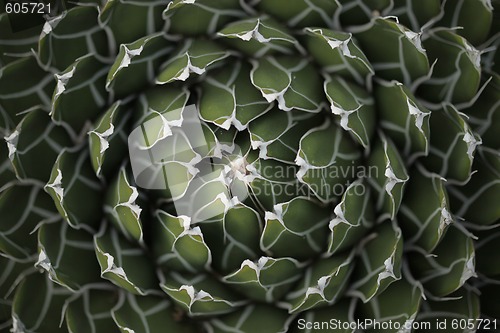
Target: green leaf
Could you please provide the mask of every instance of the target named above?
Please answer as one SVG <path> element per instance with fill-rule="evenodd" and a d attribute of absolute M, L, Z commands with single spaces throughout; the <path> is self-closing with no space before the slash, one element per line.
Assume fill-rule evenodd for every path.
<path fill-rule="evenodd" d="M 40 33 L 42 29 L 42 24 L 33 26 L 29 21 L 31 17 L 24 15 L 10 15 L 6 13 L 2 13 L 0 16 L 0 48 L 3 52 L 0 52 L 0 66 L 5 66 L 9 63 L 30 54 L 32 49 L 36 49 Z M 16 19 L 17 22 L 21 21 L 20 25 L 25 24 L 30 28 L 22 29 L 15 29 L 12 20 Z"/>
<path fill-rule="evenodd" d="M 422 167 L 417 167 L 410 172 L 410 177 L 405 189 L 404 199 L 398 214 L 398 221 L 405 237 L 405 244 L 410 245 L 414 245 L 422 249 L 426 252 L 431 252 L 436 247 L 443 237 L 450 224 L 454 223 L 454 219 L 450 211 L 448 198 L 443 179 L 437 175 L 427 172 Z M 425 193 L 424 198 L 421 194 Z"/>
<path fill-rule="evenodd" d="M 340 8 L 336 16 L 340 16 L 340 21 L 343 26 L 352 26 L 365 24 L 368 25 L 373 23 L 373 18 L 383 17 L 387 16 L 387 12 L 393 7 L 393 0 L 372 0 L 367 2 L 363 1 L 338 0 Z"/>
<path fill-rule="evenodd" d="M 475 256 L 474 245 L 471 237 L 456 227 L 450 227 L 438 246 L 432 252 L 433 256 L 418 252 L 408 258 L 415 276 L 423 285 L 426 291 L 432 295 L 440 297 L 448 295 L 463 286 L 469 278 L 477 276 L 475 272 Z"/>
<path fill-rule="evenodd" d="M 223 163 L 212 164 L 209 158 L 197 164 L 197 168 L 210 171 L 210 173 L 187 180 L 182 179 L 183 174 L 177 175 L 170 169 L 168 178 L 180 180 L 183 184 L 174 184 L 175 190 L 183 190 L 182 194 L 174 196 L 177 214 L 191 216 L 191 223 L 208 222 L 220 219 L 227 210 L 238 203 L 238 199 L 236 195 L 233 197 L 228 184 L 229 179 L 226 176 Z M 172 168 L 172 165 L 167 165 L 167 168 Z"/>
<path fill-rule="evenodd" d="M 335 206 L 333 219 L 330 220 L 329 227 L 330 231 L 329 238 L 328 254 L 331 255 L 349 249 L 361 240 L 361 239 L 372 225 L 374 221 L 374 216 L 373 207 L 371 203 L 371 192 L 366 183 L 360 180 L 355 180 L 345 191 L 340 202 Z"/>
<path fill-rule="evenodd" d="M 500 281 L 500 266 L 493 264 L 500 259 L 499 254 L 496 250 L 500 241 L 500 233 L 498 229 L 491 229 L 493 230 L 478 231 L 474 231 L 474 233 L 478 238 L 475 242 L 474 247 L 475 245 L 476 270 L 478 273 L 494 280 Z"/>
<path fill-rule="evenodd" d="M 295 165 L 287 164 L 271 159 L 257 159 L 248 164 L 246 168 L 249 172 L 248 179 L 249 187 L 249 191 L 260 207 L 268 211 L 273 210 L 274 205 L 289 201 L 298 196 L 303 196 L 310 197 L 314 195 L 307 185 L 300 182 L 297 178 L 299 167 Z"/>
<path fill-rule="evenodd" d="M 39 66 L 34 56 L 29 56 L 10 63 L 4 67 L 0 68 L 0 107 L 2 111 L 2 122 L 0 126 L 6 129 L 12 128 L 22 119 L 18 114 L 35 106 L 51 107 L 51 95 L 55 86 L 55 81 L 53 75 L 42 70 Z"/>
<path fill-rule="evenodd" d="M 401 279 L 401 273 L 403 242 L 401 231 L 393 222 L 386 220 L 376 227 L 373 231 L 372 237 L 368 237 L 362 249 L 353 274 L 353 281 L 350 286 L 350 293 L 359 298 L 365 303 L 369 302 L 374 297 L 381 294 L 391 284 Z"/>
<path fill-rule="evenodd" d="M 418 87 L 416 94 L 440 107 L 442 102 L 456 103 L 467 102 L 473 99 L 479 89 L 481 66 L 480 62 L 481 56 L 481 52 L 475 48 L 464 38 L 451 31 L 440 29 L 428 31 L 429 35 L 423 43 L 428 55 L 430 62 L 437 61 L 433 69 L 431 77 Z"/>
<path fill-rule="evenodd" d="M 349 278 L 354 267 L 352 260 L 354 255 L 343 254 L 328 258 L 318 260 L 305 271 L 300 281 L 292 291 L 287 294 L 286 301 L 278 303 L 288 309 L 290 313 L 297 313 L 314 308 L 327 306 L 335 303 L 342 295 L 344 291 L 348 286 Z"/>
<path fill-rule="evenodd" d="M 306 330 L 312 333 L 320 333 L 325 332 L 325 323 L 332 324 L 331 328 L 334 332 L 347 333 L 353 333 L 356 328 L 350 328 L 345 324 L 347 326 L 342 326 L 342 323 L 349 323 L 356 321 L 353 317 L 356 302 L 348 298 L 345 298 L 330 306 L 322 308 L 309 310 L 298 314 L 296 324 L 292 325 L 290 332 L 293 333 L 302 333 Z"/>
<path fill-rule="evenodd" d="M 211 73 L 205 78 L 201 86 L 201 94 L 199 104 L 200 117 L 204 120 L 212 123 L 226 130 L 233 126 L 241 131 L 247 128 L 249 123 L 267 112 L 272 108 L 272 104 L 268 103 L 251 83 L 250 78 L 250 66 L 242 62 L 236 62 L 233 66 L 225 67 L 213 74 Z"/>
<path fill-rule="evenodd" d="M 498 134 L 500 131 L 500 103 L 497 102 L 500 100 L 500 75 L 493 75 L 491 81 L 487 83 L 485 90 L 481 93 L 476 101 L 469 107 L 459 110 L 467 115 L 467 122 L 472 129 L 481 137 L 482 143 L 485 146 L 493 149 L 500 150 L 500 140 Z"/>
<path fill-rule="evenodd" d="M 262 0 L 258 2 L 258 8 L 264 12 L 270 14 L 278 19 L 278 20 L 283 21 L 289 26 L 295 28 L 301 28 L 313 25 L 321 25 L 330 27 L 332 25 L 336 23 L 333 19 L 339 5 L 337 1 L 324 0 L 315 0 L 311 1 L 305 0 L 296 0 L 291 3 L 287 0 Z"/>
<path fill-rule="evenodd" d="M 162 190 L 166 196 L 177 200 L 176 207 L 178 214 L 191 215 L 194 223 L 219 214 L 211 215 L 212 202 L 219 200 L 225 200 L 229 194 L 226 179 L 226 174 L 231 171 L 225 168 L 224 157 L 213 132 L 208 125 L 199 121 L 198 111 L 195 105 L 190 106 L 162 114 L 155 111 L 150 112 L 151 118 L 145 116 L 144 122 L 134 129 L 129 137 L 129 153 L 131 157 L 132 168 L 137 185 L 145 188 Z M 202 201 L 190 200 L 181 200 L 192 197 Z M 196 176 L 200 170 L 204 170 L 201 174 Z M 217 159 L 216 163 L 211 159 Z M 225 196 L 219 198 L 219 194 Z"/>
<path fill-rule="evenodd" d="M 190 317 L 203 316 L 207 315 L 211 316 L 218 315 L 235 311 L 239 307 L 249 302 L 243 300 L 232 292 L 222 283 L 207 275 L 198 274 L 194 275 L 190 274 L 180 274 L 172 270 L 168 275 L 162 277 L 161 287 L 180 308 L 187 312 Z"/>
<path fill-rule="evenodd" d="M 264 18 L 252 18 L 234 22 L 229 24 L 216 34 L 221 37 L 232 47 L 244 53 L 249 56 L 256 57 L 260 57 L 274 53 L 288 54 L 292 54 L 296 51 L 304 51 L 298 42 L 288 31 L 284 26 L 271 19 L 263 17 Z"/>
<path fill-rule="evenodd" d="M 324 251 L 326 247 L 327 235 L 324 231 L 329 220 L 330 214 L 328 207 L 324 207 L 306 197 L 297 197 L 287 202 L 276 204 L 272 212 L 267 211 L 265 214 L 265 226 L 261 238 L 261 249 L 271 256 L 276 257 L 290 256 L 299 260 L 306 260 L 315 255 Z M 291 248 L 290 244 L 295 244 Z"/>
<path fill-rule="evenodd" d="M 20 282 L 28 275 L 36 272 L 36 270 L 33 266 L 33 260 L 25 263 L 20 263 L 13 260 L 4 256 L 0 256 L 0 271 L 2 272 L 0 275 L 0 308 L 4 305 L 6 305 L 10 308 L 14 294 L 13 292 L 17 287 Z M 5 319 L 1 317 L 4 313 L 0 310 L 0 318 Z M 10 320 L 11 314 L 9 311 L 8 316 Z"/>
<path fill-rule="evenodd" d="M 441 10 L 441 0 L 394 0 L 394 6 L 390 11 L 389 15 L 397 16 L 400 23 L 414 31 L 421 31 L 424 25 L 440 14 Z"/>
<path fill-rule="evenodd" d="M 110 48 L 107 34 L 103 27 L 98 24 L 98 15 L 99 11 L 96 6 L 79 6 L 63 12 L 62 14 L 51 19 L 46 22 L 41 33 L 38 48 L 38 56 L 42 65 L 47 69 L 53 68 L 59 71 L 63 71 L 74 62 L 75 59 L 91 53 L 97 58 L 103 61 L 112 53 Z"/>
<path fill-rule="evenodd" d="M 82 230 L 75 230 L 62 221 L 57 221 L 59 222 L 42 225 L 38 231 L 38 260 L 35 266 L 48 272 L 48 276 L 52 281 L 65 287 L 72 291 L 76 291 L 85 288 L 90 284 L 99 282 L 99 268 L 95 256 L 92 235 Z M 77 262 L 74 258 L 78 258 Z"/>
<path fill-rule="evenodd" d="M 199 227 L 191 225 L 191 219 L 187 216 L 181 216 L 177 217 L 163 211 L 159 210 L 155 214 L 155 219 L 153 222 L 153 248 L 155 255 L 157 265 L 177 271 L 187 271 L 193 273 L 209 270 L 212 259 L 211 251 L 204 239 L 204 235 Z"/>
<path fill-rule="evenodd" d="M 163 298 L 152 296 L 143 296 L 139 297 L 132 294 L 121 295 L 124 299 L 119 306 L 113 309 L 112 314 L 114 320 L 121 332 L 150 333 L 163 333 L 167 329 L 172 332 L 181 333 L 192 333 L 199 332 L 196 328 L 195 324 L 191 321 L 180 321 L 179 314 L 169 301 Z"/>
<path fill-rule="evenodd" d="M 82 129 L 89 120 L 92 121 L 100 114 L 101 110 L 107 103 L 107 94 L 105 90 L 105 79 L 108 71 L 108 67 L 94 56 L 90 54 L 79 58 L 65 70 L 59 74 L 55 74 L 57 81 L 57 85 L 52 98 L 52 105 L 51 114 L 53 121 L 57 124 L 68 124 L 77 134 Z"/>
<path fill-rule="evenodd" d="M 399 209 L 402 200 L 405 184 L 409 178 L 404 163 L 393 142 L 380 133 L 379 138 L 376 142 L 373 150 L 367 161 L 369 173 L 368 182 L 379 195 L 376 201 L 376 209 L 381 213 L 380 220 L 386 217 L 393 219 L 396 215 Z"/>
<path fill-rule="evenodd" d="M 403 278 L 389 285 L 384 292 L 374 297 L 367 304 L 360 304 L 358 310 L 362 318 L 377 320 L 380 326 L 383 327 L 385 332 L 391 332 L 395 333 L 404 331 L 407 328 L 411 328 L 413 323 L 419 312 L 420 304 L 424 296 L 420 286 Z M 380 329 L 373 328 L 367 332 L 378 332 Z M 384 326 L 389 324 L 390 322 L 392 329 L 385 329 Z M 399 326 L 402 329 L 394 329 Z"/>
<path fill-rule="evenodd" d="M 89 144 L 90 156 L 93 168 L 97 176 L 109 179 L 122 162 L 127 153 L 127 140 L 123 133 L 127 130 L 130 121 L 131 113 L 128 109 L 129 106 L 120 101 L 116 101 L 96 122 L 88 133 L 89 139 Z"/>
<path fill-rule="evenodd" d="M 105 201 L 104 208 L 107 217 L 113 224 L 126 238 L 143 246 L 145 245 L 141 217 L 142 208 L 136 202 L 139 196 L 137 188 L 131 184 L 126 168 L 123 165 L 119 170 L 117 176 L 108 188 Z"/>
<path fill-rule="evenodd" d="M 234 313 L 219 317 L 213 318 L 206 322 L 204 326 L 209 332 L 218 333 L 243 332 L 279 333 L 285 333 L 292 327 L 291 322 L 293 318 L 288 315 L 285 311 L 269 305 L 263 304 L 252 304 L 238 310 Z"/>
<path fill-rule="evenodd" d="M 430 122 L 430 132 L 432 139 L 430 145 L 429 156 L 421 161 L 429 170 L 439 174 L 442 177 L 451 182 L 465 183 L 471 176 L 471 169 L 474 159 L 476 147 L 482 143 L 481 138 L 476 134 L 474 134 L 468 124 L 464 114 L 459 113 L 453 106 L 445 106 L 443 110 L 433 112 Z"/>
<path fill-rule="evenodd" d="M 465 333 L 473 331 L 463 326 L 470 321 L 474 324 L 480 322 L 477 320 L 481 317 L 481 309 L 478 295 L 474 291 L 467 288 L 462 288 L 443 300 L 427 300 L 422 302 L 421 309 L 416 319 L 415 325 L 420 324 L 419 327 L 424 327 L 425 323 L 430 323 L 430 329 L 446 333 L 453 333 L 460 332 Z M 456 328 L 451 326 L 452 321 L 459 323 Z M 447 322 L 446 325 L 438 327 L 437 323 Z M 459 327 L 462 321 L 462 329 Z M 423 332 L 426 330 L 420 330 Z"/>
<path fill-rule="evenodd" d="M 346 133 L 335 124 L 327 119 L 322 126 L 310 129 L 301 139 L 298 152 L 295 162 L 300 168 L 297 174 L 298 180 L 307 185 L 317 198 L 324 202 L 329 202 L 334 200 L 343 194 L 350 181 L 355 178 L 358 171 L 358 165 L 361 153 L 355 147 L 354 142 L 348 137 Z M 323 144 L 326 142 L 330 143 L 327 145 Z"/>
<path fill-rule="evenodd" d="M 7 183 L 16 179 L 16 176 L 15 171 L 11 162 L 8 156 L 9 153 L 7 144 L 4 144 L 0 143 L 0 188 L 3 188 Z M 0 128 L 0 132 L 1 134 L 1 130 Z"/>
<path fill-rule="evenodd" d="M 134 113 L 134 127 L 141 125 L 151 119 L 153 119 L 160 114 L 168 121 L 169 126 L 175 126 L 182 118 L 182 113 L 187 104 L 190 94 L 190 90 L 183 88 L 168 86 L 157 86 L 147 90 L 137 98 L 137 108 Z M 168 132 L 161 127 L 158 131 L 157 137 L 161 137 L 163 133 L 167 133 Z M 163 124 L 163 122 L 158 123 Z"/>
<path fill-rule="evenodd" d="M 10 332 L 9 328 L 12 328 L 12 305 L 14 293 L 13 292 L 17 286 L 27 275 L 35 272 L 32 262 L 25 264 L 18 263 L 6 257 L 0 256 L 0 282 L 0 332 Z"/>
<path fill-rule="evenodd" d="M 261 218 L 258 212 L 250 207 L 238 202 L 227 210 L 221 220 L 210 220 L 199 224 L 204 236 L 206 243 L 212 254 L 212 265 L 216 270 L 222 274 L 228 273 L 237 269 L 243 261 L 247 259 L 254 260 L 261 254 L 259 240 L 262 230 L 262 223 Z"/>
<path fill-rule="evenodd" d="M 447 191 L 449 192 L 452 211 L 458 216 L 462 217 L 475 224 L 482 225 L 491 225 L 498 221 L 500 217 L 500 207 L 497 200 L 500 194 L 500 156 L 498 152 L 487 148 L 479 148 L 476 155 L 472 169 L 478 171 L 471 176 L 471 178 L 465 186 L 450 186 Z"/>
<path fill-rule="evenodd" d="M 26 184 L 12 183 L 0 192 L 0 216 L 2 216 L 2 223 L 0 223 L 0 251 L 2 255 L 7 257 L 11 260 L 24 262 L 35 260 L 37 251 L 37 240 L 34 232 L 41 222 L 45 220 L 54 220 L 58 216 L 49 197 L 43 191 L 39 186 Z"/>
<path fill-rule="evenodd" d="M 293 164 L 298 153 L 300 140 L 309 129 L 320 125 L 323 121 L 323 117 L 314 114 L 293 110 L 289 112 L 283 112 L 273 108 L 271 111 L 253 121 L 249 126 L 248 131 L 250 134 L 250 138 L 252 149 L 259 149 L 259 158 L 264 159 L 274 159 L 289 164 Z"/>
<path fill-rule="evenodd" d="M 142 37 L 150 35 L 160 31 L 165 23 L 162 18 L 162 12 L 166 6 L 165 1 L 151 0 L 138 1 L 128 0 L 109 0 L 103 5 L 99 15 L 99 25 L 105 26 L 110 29 L 114 38 L 114 46 L 118 47 L 119 45 L 124 44 L 131 43 Z M 124 22 L 127 22 L 124 30 Z"/>
<path fill-rule="evenodd" d="M 377 108 L 381 121 L 381 126 L 386 134 L 396 143 L 404 155 L 408 158 L 410 164 L 417 156 L 428 155 L 430 135 L 429 124 L 430 111 L 423 107 L 409 90 L 406 86 L 396 81 L 387 82 L 381 81 L 376 85 L 375 94 Z"/>
<path fill-rule="evenodd" d="M 119 333 L 120 331 L 114 321 L 110 312 L 117 304 L 119 300 L 117 291 L 107 286 L 99 288 L 85 290 L 75 299 L 68 303 L 65 315 L 66 323 L 69 331 L 75 333 L 96 333 L 100 332 Z"/>
<path fill-rule="evenodd" d="M 128 241 L 113 228 L 103 225 L 99 233 L 94 236 L 94 243 L 95 251 L 101 270 L 101 277 L 110 281 L 114 284 L 133 294 L 141 295 L 158 294 L 158 280 L 155 274 L 154 265 L 143 249 Z"/>
<path fill-rule="evenodd" d="M 206 0 L 197 0 L 191 1 L 176 0 L 169 2 L 163 14 L 164 19 L 167 23 L 167 29 L 170 34 L 181 34 L 185 36 L 202 35 L 209 34 L 210 36 L 227 23 L 246 16 L 246 14 L 242 7 L 243 5 L 237 0 L 220 0 L 216 1 Z M 196 20 L 192 19 L 196 16 Z"/>
<path fill-rule="evenodd" d="M 414 81 L 418 78 L 425 76 L 429 70 L 429 61 L 426 54 L 426 50 L 421 46 L 421 33 L 417 33 L 410 30 L 394 21 L 389 18 L 375 18 L 370 23 L 355 30 L 354 36 L 363 50 L 378 76 L 387 80 L 397 80 L 409 86 Z"/>
<path fill-rule="evenodd" d="M 456 3 L 450 2 L 446 2 L 444 6 L 444 15 L 442 19 L 438 24 L 444 26 L 452 28 L 460 27 L 460 29 L 456 29 L 457 33 L 467 39 L 473 45 L 478 46 L 486 40 L 491 27 L 493 16 L 493 6 L 491 0 L 463 0 Z M 481 24 L 473 24 L 471 18 L 473 17 L 476 22 L 481 22 Z"/>
<path fill-rule="evenodd" d="M 330 104 L 330 108 L 332 112 L 340 121 L 340 126 L 351 134 L 354 139 L 362 145 L 365 149 L 369 149 L 370 145 L 370 141 L 373 136 L 376 124 L 375 119 L 376 115 L 374 105 L 374 101 L 371 95 L 366 91 L 360 87 L 347 81 L 340 77 L 334 76 L 328 76 L 324 86 L 324 90 Z"/>
<path fill-rule="evenodd" d="M 302 273 L 303 264 L 292 258 L 284 257 L 275 259 L 270 257 L 260 257 L 257 261 L 245 260 L 241 263 L 241 267 L 234 272 L 223 277 L 222 281 L 235 290 L 241 293 L 250 299 L 262 302 L 272 303 L 282 298 L 290 289 L 296 281 L 300 279 Z"/>
<path fill-rule="evenodd" d="M 45 186 L 44 189 L 52 198 L 61 216 L 68 222 L 71 227 L 78 229 L 83 228 L 90 231 L 97 230 L 102 214 L 102 195 L 101 184 L 96 177 L 91 166 L 87 150 L 65 150 L 60 153 L 55 162 L 48 182 Z"/>
<path fill-rule="evenodd" d="M 24 279 L 17 289 L 12 306 L 12 326 L 13 332 L 68 332 L 66 326 L 59 327 L 60 319 L 63 315 L 63 308 L 65 303 L 72 294 L 70 291 L 53 283 L 45 274 L 32 274 Z"/>
<path fill-rule="evenodd" d="M 138 40 L 128 44 L 121 44 L 118 54 L 108 73 L 106 83 L 106 90 L 116 98 L 123 98 L 139 91 L 146 86 L 153 83 L 160 65 L 166 60 L 166 56 L 174 49 L 163 33 L 156 33 L 156 34 L 138 39 Z"/>
<path fill-rule="evenodd" d="M 51 122 L 49 115 L 46 112 L 39 109 L 34 109 L 24 116 L 15 129 L 9 136 L 5 137 L 9 151 L 9 158 L 12 163 L 18 179 L 36 179 L 45 182 L 48 180 L 51 170 L 59 152 L 66 146 L 71 146 L 72 142 L 69 135 L 65 129 Z"/>
<path fill-rule="evenodd" d="M 320 111 L 323 106 L 323 96 L 321 93 L 320 78 L 318 73 L 313 67 L 308 60 L 301 58 L 290 56 L 269 56 L 264 58 L 251 61 L 253 66 L 251 73 L 251 80 L 253 85 L 261 91 L 263 97 L 269 102 L 277 100 L 279 109 L 288 111 L 295 109 L 303 111 L 316 113 Z"/>
<path fill-rule="evenodd" d="M 206 40 L 188 39 L 161 67 L 160 73 L 157 75 L 156 84 L 164 84 L 179 80 L 184 81 L 189 78 L 192 74 L 200 75 L 206 72 L 211 66 L 220 65 L 220 61 L 226 58 L 230 55 L 230 51 L 226 51 L 214 42 Z"/>
<path fill-rule="evenodd" d="M 306 35 L 305 42 L 310 53 L 316 62 L 321 66 L 324 71 L 350 79 L 355 80 L 358 84 L 363 85 L 367 83 L 369 78 L 374 74 L 373 68 L 363 52 L 354 40 L 351 33 L 339 32 L 327 29 L 317 28 L 305 28 L 304 31 Z"/>

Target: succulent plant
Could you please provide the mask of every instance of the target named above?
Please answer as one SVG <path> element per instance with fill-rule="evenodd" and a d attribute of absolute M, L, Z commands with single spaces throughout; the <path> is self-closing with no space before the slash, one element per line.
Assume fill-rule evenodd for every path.
<path fill-rule="evenodd" d="M 62 5 L 39 24 L 13 12 L 0 14 L 0 133 L 5 140 L 0 149 L 0 332 L 78 333 L 125 332 L 314 332 L 324 330 L 343 332 L 366 331 L 409 332 L 446 319 L 448 331 L 473 331 L 478 319 L 491 320 L 489 328 L 498 327 L 500 288 L 500 231 L 500 51 L 500 2 L 495 0 L 173 0 L 88 0 Z M 374 322 L 394 324 L 380 330 Z M 373 325 L 355 326 L 370 319 Z"/>

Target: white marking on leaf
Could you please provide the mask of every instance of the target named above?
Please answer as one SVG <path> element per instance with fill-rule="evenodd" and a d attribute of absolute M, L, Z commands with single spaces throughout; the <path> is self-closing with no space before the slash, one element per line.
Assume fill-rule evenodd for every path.
<path fill-rule="evenodd" d="M 160 142 L 167 137 L 172 135 L 172 131 L 171 126 L 175 126 L 179 123 L 178 119 L 171 122 L 166 119 L 162 114 L 154 110 L 150 109 L 151 113 L 156 113 L 160 119 L 162 124 L 155 138 L 147 138 L 151 142 L 148 146 L 147 142 L 140 142 L 145 144 L 141 149 L 148 150 L 155 146 L 159 142 Z M 147 127 L 151 128 L 155 126 L 157 122 L 155 119 L 152 119 L 142 125 L 147 132 Z M 182 125 L 182 117 L 180 122 Z M 145 140 L 147 135 L 144 135 Z"/>
<path fill-rule="evenodd" d="M 58 75 L 60 74 L 55 74 L 55 75 L 57 82 L 56 90 L 54 96 L 54 100 L 58 98 L 66 89 L 66 85 L 68 82 L 73 76 L 75 72 L 77 66 L 73 66 L 71 70 L 68 72 L 64 74 Z"/>
<path fill-rule="evenodd" d="M 475 271 L 475 267 L 474 260 L 475 256 L 471 254 L 471 256 L 467 261 L 466 263 L 460 279 L 460 285 L 463 285 L 469 278 L 473 277 L 477 277 L 477 275 Z"/>
<path fill-rule="evenodd" d="M 19 320 L 17 316 L 13 314 L 12 317 L 12 327 L 10 331 L 10 332 L 15 333 L 25 333 L 26 331 L 24 324 Z"/>
<path fill-rule="evenodd" d="M 256 263 L 251 260 L 248 259 L 244 260 L 240 266 L 240 269 L 236 271 L 236 272 L 226 277 L 225 278 L 226 281 L 231 278 L 239 274 L 246 267 L 247 267 L 255 272 L 256 278 L 258 280 L 250 280 L 245 282 L 255 282 L 259 283 L 261 287 L 265 287 L 261 284 L 260 279 L 260 273 L 267 263 L 271 258 L 267 257 L 261 257 Z"/>
<path fill-rule="evenodd" d="M 19 137 L 20 132 L 16 129 L 15 131 L 8 136 L 4 138 L 7 144 L 8 150 L 9 151 L 8 156 L 11 161 L 13 160 L 13 157 L 17 150 L 17 145 Z"/>
<path fill-rule="evenodd" d="M 184 216 L 181 216 L 182 221 L 184 230 L 181 232 L 177 238 L 180 238 L 186 235 L 195 236 L 200 236 L 203 240 L 203 234 L 200 228 L 201 227 L 197 227 L 191 228 L 191 218 L 188 217 L 183 215 Z"/>
<path fill-rule="evenodd" d="M 124 206 L 130 208 L 130 209 L 134 214 L 137 219 L 139 218 L 142 210 L 141 207 L 136 204 L 135 201 L 138 197 L 138 193 L 137 188 L 129 185 L 129 187 L 132 191 L 132 193 L 127 202 L 118 204 L 118 206 Z"/>
<path fill-rule="evenodd" d="M 446 201 L 447 200 L 443 199 L 441 213 L 441 217 L 438 232 L 440 236 L 442 235 L 447 226 L 453 223 L 453 219 L 451 215 L 448 211 L 445 206 L 446 205 Z"/>
<path fill-rule="evenodd" d="M 492 4 L 491 0 L 480 0 L 487 9 L 491 11 L 495 9 L 494 8 Z"/>
<path fill-rule="evenodd" d="M 392 190 L 397 183 L 401 183 L 405 182 L 405 180 L 399 179 L 395 174 L 391 166 L 388 164 L 386 168 L 384 175 L 388 178 L 387 182 L 385 186 L 385 190 L 392 198 Z"/>
<path fill-rule="evenodd" d="M 463 140 L 467 145 L 467 154 L 471 162 L 472 162 L 474 153 L 476 149 L 477 146 L 482 144 L 482 140 L 476 140 L 475 136 L 468 130 L 467 130 L 464 135 Z"/>
<path fill-rule="evenodd" d="M 415 124 L 421 133 L 424 133 L 422 127 L 424 118 L 430 114 L 431 113 L 422 112 L 421 110 L 414 106 L 412 101 L 407 97 L 407 102 L 408 110 L 411 115 L 415 117 Z"/>
<path fill-rule="evenodd" d="M 400 26 L 401 31 L 405 34 L 405 36 L 417 49 L 419 51 L 422 53 L 426 53 L 426 50 L 422 47 L 421 40 L 421 33 L 416 33 L 410 30 L 405 29 L 403 26 Z"/>
<path fill-rule="evenodd" d="M 296 175 L 297 178 L 300 182 L 305 183 L 305 182 L 303 179 L 303 178 L 311 167 L 307 162 L 307 161 L 298 155 L 297 156 L 295 159 L 295 164 L 300 167 L 300 168 Z"/>
<path fill-rule="evenodd" d="M 143 46 L 141 46 L 137 49 L 128 49 L 126 45 L 123 45 L 125 52 L 124 56 L 118 68 L 118 70 L 129 66 L 133 57 L 140 55 L 143 50 Z"/>
<path fill-rule="evenodd" d="M 62 14 L 62 15 L 55 17 L 46 21 L 42 29 L 42 34 L 43 34 L 47 35 L 51 32 L 52 32 L 59 22 L 60 21 L 64 18 L 65 14 Z M 41 38 L 45 37 L 42 35 Z"/>
<path fill-rule="evenodd" d="M 216 200 L 218 199 L 221 201 L 225 208 L 224 213 L 227 213 L 227 211 L 240 203 L 239 199 L 236 197 L 231 198 L 229 199 L 226 194 L 227 193 L 221 193 L 216 196 Z"/>
<path fill-rule="evenodd" d="M 377 280 L 377 284 L 380 285 L 381 280 L 391 277 L 395 279 L 397 279 L 397 278 L 394 273 L 393 260 L 392 254 L 391 256 L 384 261 L 384 270 L 380 273 L 379 274 Z"/>
<path fill-rule="evenodd" d="M 204 291 L 205 290 L 201 290 L 197 292 L 193 286 L 189 285 L 182 285 L 179 289 L 179 291 L 185 290 L 190 298 L 190 303 L 189 305 L 190 307 L 197 301 L 207 297 L 211 299 L 211 300 L 215 300 L 214 299 L 209 293 Z"/>
<path fill-rule="evenodd" d="M 326 298 L 324 294 L 324 290 L 327 285 L 328 281 L 329 283 L 330 277 L 328 276 L 322 276 L 317 282 L 317 286 L 313 287 L 310 287 L 307 289 L 305 297 L 309 297 L 312 294 L 317 294 L 321 296 L 322 298 L 326 300 Z"/>
<path fill-rule="evenodd" d="M 189 65 L 185 67 L 184 68 L 181 74 L 176 77 L 175 78 L 179 80 L 184 81 L 189 77 Z"/>
<path fill-rule="evenodd" d="M 115 274 L 124 279 L 128 281 L 127 275 L 126 274 L 123 268 L 116 265 L 114 261 L 114 257 L 111 254 L 107 253 L 103 253 L 104 255 L 107 259 L 107 265 L 106 269 L 101 273 L 103 274 L 109 272 Z"/>
<path fill-rule="evenodd" d="M 351 39 L 350 37 L 346 40 L 345 41 L 339 40 L 334 39 L 330 37 L 325 37 L 326 40 L 329 45 L 332 49 L 339 49 L 342 55 L 343 55 L 350 58 L 356 58 L 356 57 L 352 55 L 348 47 L 348 43 Z"/>
<path fill-rule="evenodd" d="M 265 214 L 265 218 L 266 222 L 269 220 L 277 220 L 283 225 L 284 225 L 283 218 L 283 204 L 277 204 L 273 207 L 274 212 L 270 212 L 266 211 Z"/>
<path fill-rule="evenodd" d="M 40 251 L 39 255 L 38 260 L 35 264 L 35 266 L 39 266 L 41 267 L 48 272 L 52 271 L 51 270 L 51 262 L 49 258 L 47 256 L 43 248 Z"/>
<path fill-rule="evenodd" d="M 64 189 L 62 186 L 62 173 L 60 169 L 57 169 L 57 175 L 53 182 L 46 185 L 46 187 L 50 188 L 54 190 L 60 202 L 62 203 L 64 196 Z"/>
<path fill-rule="evenodd" d="M 477 49 L 464 39 L 463 39 L 465 47 L 465 50 L 469 58 L 476 68 L 476 69 L 480 70 L 481 68 L 481 51 Z"/>
<path fill-rule="evenodd" d="M 114 132 L 114 125 L 112 124 L 111 123 L 109 128 L 103 132 L 94 131 L 90 131 L 89 134 L 92 133 L 96 135 L 99 139 L 100 145 L 100 154 L 103 154 L 109 147 L 109 143 L 108 139 Z"/>
<path fill-rule="evenodd" d="M 334 209 L 334 213 L 336 214 L 336 217 L 331 220 L 329 224 L 329 228 L 333 233 L 334 227 L 342 223 L 344 223 L 350 225 L 351 225 L 346 219 L 344 215 L 344 212 L 342 206 L 344 202 L 343 201 L 337 205 Z"/>
<path fill-rule="evenodd" d="M 351 114 L 358 111 L 362 106 L 363 105 L 359 105 L 356 109 L 351 110 L 347 110 L 347 111 L 339 107 L 338 107 L 332 103 L 330 107 L 333 114 L 338 115 L 342 118 L 340 123 L 342 128 L 346 130 L 353 130 L 348 126 L 349 118 L 350 114 Z"/>

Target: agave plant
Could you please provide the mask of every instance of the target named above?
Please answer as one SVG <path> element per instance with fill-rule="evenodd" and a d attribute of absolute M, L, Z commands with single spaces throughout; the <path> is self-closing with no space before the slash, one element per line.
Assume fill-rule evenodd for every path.
<path fill-rule="evenodd" d="M 65 4 L 39 24 L 18 13 L 0 14 L 0 132 L 6 141 L 0 148 L 0 332 L 108 332 L 270 332 L 363 331 L 408 332 L 445 322 L 449 331 L 470 332 L 480 327 L 498 329 L 500 286 L 499 224 L 500 218 L 500 29 L 500 2 L 493 0 L 180 0 L 170 1 L 89 0 Z M 381 329 L 375 322 L 393 325 Z"/>

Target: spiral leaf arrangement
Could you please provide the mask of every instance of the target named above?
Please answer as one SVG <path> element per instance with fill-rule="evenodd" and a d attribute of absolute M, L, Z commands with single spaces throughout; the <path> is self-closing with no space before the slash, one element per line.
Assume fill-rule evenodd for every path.
<path fill-rule="evenodd" d="M 0 332 L 107 332 L 300 332 L 300 322 L 353 322 L 366 319 L 397 322 L 401 326 L 440 319 L 500 318 L 500 256 L 498 252 L 500 208 L 500 33 L 499 1 L 492 0 L 251 0 L 180 0 L 170 1 L 88 0 L 68 5 L 61 14 L 28 29 L 14 31 L 11 23 L 23 15 L 0 14 L 0 132 L 6 141 L 0 148 Z M 133 170 L 130 137 L 138 128 L 148 140 L 146 153 L 158 149 L 171 156 L 141 179 Z M 184 125 L 193 106 L 202 129 L 203 146 L 189 138 L 177 142 L 183 149 L 166 153 L 173 135 Z M 208 161 L 216 175 L 196 184 L 198 170 Z M 145 187 L 160 182 L 164 173 L 174 174 L 178 186 Z M 238 147 L 238 159 L 227 157 Z M 175 202 L 187 204 L 187 215 Z M 338 332 L 353 332 L 355 328 L 345 327 Z"/>

